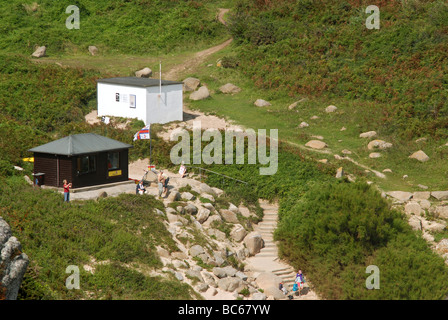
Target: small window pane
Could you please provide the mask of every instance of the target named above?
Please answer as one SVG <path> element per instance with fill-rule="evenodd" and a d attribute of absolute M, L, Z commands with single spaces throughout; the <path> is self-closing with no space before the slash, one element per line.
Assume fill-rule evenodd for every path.
<path fill-rule="evenodd" d="M 108 153 L 108 169 L 110 170 L 114 170 L 119 169 L 119 152 L 114 152 L 112 153 Z"/>

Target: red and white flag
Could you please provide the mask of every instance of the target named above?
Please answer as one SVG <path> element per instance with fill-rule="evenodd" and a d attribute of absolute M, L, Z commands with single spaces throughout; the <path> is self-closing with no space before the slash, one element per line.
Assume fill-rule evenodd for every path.
<path fill-rule="evenodd" d="M 149 124 L 143 128 L 134 135 L 134 137 L 133 141 L 138 140 L 146 139 L 150 139 L 150 124 Z"/>

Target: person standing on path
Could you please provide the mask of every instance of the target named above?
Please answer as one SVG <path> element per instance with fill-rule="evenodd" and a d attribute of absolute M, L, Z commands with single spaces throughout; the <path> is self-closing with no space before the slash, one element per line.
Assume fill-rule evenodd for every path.
<path fill-rule="evenodd" d="M 163 192 L 165 183 L 164 178 L 163 170 L 160 170 L 157 180 L 158 180 L 158 192 L 159 198 L 160 198 Z"/>
<path fill-rule="evenodd" d="M 186 174 L 186 168 L 183 162 L 182 162 L 179 170 L 179 174 L 181 178 L 185 178 L 184 177 Z"/>
<path fill-rule="evenodd" d="M 72 187 L 72 183 L 68 183 L 66 179 L 63 180 L 64 197 L 64 202 L 69 202 L 70 200 L 70 188 Z"/>
<path fill-rule="evenodd" d="M 305 282 L 304 277 L 301 270 L 300 269 L 296 275 L 295 283 L 297 284 L 297 288 L 299 293 L 299 296 L 301 296 L 301 290 L 303 289 L 304 283 Z"/>

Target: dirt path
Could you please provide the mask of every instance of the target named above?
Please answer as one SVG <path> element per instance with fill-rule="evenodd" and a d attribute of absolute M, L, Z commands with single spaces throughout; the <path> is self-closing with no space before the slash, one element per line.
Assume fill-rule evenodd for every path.
<path fill-rule="evenodd" d="M 218 45 L 204 50 L 196 53 L 194 57 L 185 61 L 169 70 L 168 72 L 163 75 L 164 79 L 169 80 L 179 80 L 180 75 L 191 71 L 195 69 L 209 56 L 221 50 L 229 45 L 233 40 L 233 38 L 231 38 Z M 225 25 L 228 23 L 223 19 L 224 14 L 230 10 L 228 9 L 220 9 L 217 17 L 219 21 Z"/>
<path fill-rule="evenodd" d="M 169 80 L 179 80 L 180 75 L 191 71 L 195 69 L 209 56 L 221 50 L 229 45 L 233 40 L 232 38 L 220 44 L 211 48 L 196 53 L 194 57 L 190 59 L 185 61 L 169 70 L 168 72 L 163 75 L 164 79 Z"/>

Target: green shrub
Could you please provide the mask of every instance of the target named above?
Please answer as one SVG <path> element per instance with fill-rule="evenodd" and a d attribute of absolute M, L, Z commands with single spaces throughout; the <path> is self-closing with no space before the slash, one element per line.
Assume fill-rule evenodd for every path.
<path fill-rule="evenodd" d="M 425 241 L 417 236 L 398 212 L 391 210 L 385 200 L 380 197 L 379 193 L 365 184 L 339 181 L 328 184 L 319 184 L 312 188 L 299 199 L 289 199 L 281 205 L 279 225 L 274 238 L 280 242 L 280 253 L 307 274 L 320 294 L 325 298 L 332 299 L 442 299 L 447 295 L 448 279 L 447 269 L 441 258 L 431 251 Z M 381 272 L 381 290 L 368 290 L 365 285 L 366 277 L 365 269 L 369 265 L 377 265 Z M 421 273 L 423 278 L 412 282 L 411 277 L 417 277 Z M 431 278 L 426 270 L 433 270 L 434 274 Z"/>

